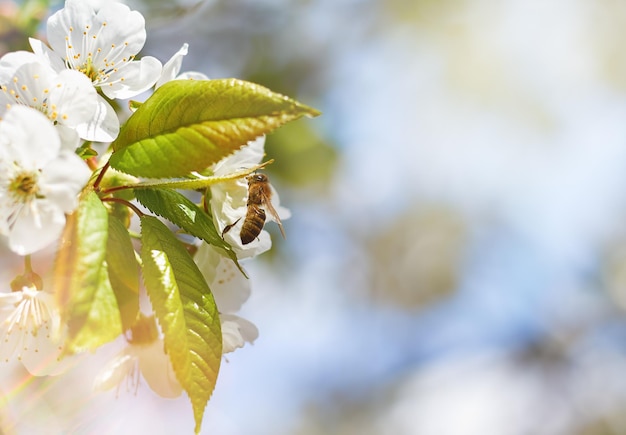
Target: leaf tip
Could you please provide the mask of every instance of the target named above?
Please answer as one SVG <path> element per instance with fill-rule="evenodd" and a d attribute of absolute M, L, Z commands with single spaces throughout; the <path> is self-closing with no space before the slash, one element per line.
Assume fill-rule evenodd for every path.
<path fill-rule="evenodd" d="M 305 116 L 309 118 L 314 118 L 322 115 L 322 112 L 313 108 L 310 108 L 309 106 L 309 111 Z"/>

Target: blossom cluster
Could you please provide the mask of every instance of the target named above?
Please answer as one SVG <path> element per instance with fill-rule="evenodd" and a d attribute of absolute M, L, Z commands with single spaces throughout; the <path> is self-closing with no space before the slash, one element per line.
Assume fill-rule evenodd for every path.
<path fill-rule="evenodd" d="M 105 1 L 99 10 L 80 0 L 67 0 L 64 6 L 47 20 L 47 43 L 30 38 L 32 52 L 20 51 L 5 54 L 0 60 L 0 233 L 4 244 L 16 255 L 24 257 L 25 268 L 0 295 L 0 363 L 19 361 L 34 375 L 54 375 L 71 365 L 63 347 L 67 326 L 63 324 L 50 282 L 56 278 L 47 271 L 33 271 L 30 259 L 32 254 L 45 253 L 59 244 L 70 214 L 76 210 L 81 193 L 106 169 L 105 161 L 97 159 L 93 153 L 80 153 L 95 143 L 109 144 L 120 134 L 120 118 L 111 102 L 132 98 L 173 80 L 206 80 L 206 76 L 195 72 L 179 73 L 188 48 L 186 44 L 164 64 L 150 56 L 137 57 L 146 40 L 145 20 L 141 14 L 120 3 Z M 150 302 L 142 294 L 142 309 L 133 326 L 124 332 L 125 346 L 94 380 L 95 388 L 105 390 L 119 386 L 125 379 L 137 387 L 141 374 L 152 390 L 163 397 L 177 397 L 182 390 L 164 348 L 161 332 L 153 314 L 143 307 Z M 254 341 L 259 336 L 255 325 L 237 314 L 250 295 L 250 284 L 242 269 L 220 249 L 207 243 L 193 242 L 194 260 L 210 288 L 219 312 L 222 334 L 222 352 L 227 353 Z M 240 259 L 251 258 L 271 248 L 269 233 L 262 231 L 251 243 L 243 244 L 238 235 L 247 213 L 248 180 L 242 176 L 211 185 L 206 206 L 219 233 Z M 256 167 L 263 159 L 265 136 L 260 136 L 206 170 L 215 176 L 226 176 L 243 169 Z M 278 195 L 272 194 L 273 207 L 283 219 L 289 212 L 278 205 Z"/>

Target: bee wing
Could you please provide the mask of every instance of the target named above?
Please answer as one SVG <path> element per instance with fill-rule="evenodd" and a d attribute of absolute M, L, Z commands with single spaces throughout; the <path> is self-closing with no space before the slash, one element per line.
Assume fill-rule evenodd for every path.
<path fill-rule="evenodd" d="M 276 222 L 278 224 L 281 234 L 286 239 L 286 235 L 280 218 L 277 212 L 273 206 L 271 202 L 271 199 L 269 195 L 264 191 L 263 193 L 264 197 L 264 205 L 268 212 Z"/>

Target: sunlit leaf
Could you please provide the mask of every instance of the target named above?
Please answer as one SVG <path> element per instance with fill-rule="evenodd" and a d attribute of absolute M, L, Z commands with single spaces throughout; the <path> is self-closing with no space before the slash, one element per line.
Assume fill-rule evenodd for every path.
<path fill-rule="evenodd" d="M 106 260 L 108 265 L 108 271 L 110 282 L 116 298 L 120 313 L 123 329 L 126 330 L 133 326 L 139 313 L 139 268 L 129 234 L 127 230 L 120 220 L 113 216 L 109 216 L 109 220 L 107 250 Z"/>
<path fill-rule="evenodd" d="M 164 335 L 165 349 L 169 356 L 177 378 L 191 400 L 196 424 L 196 432 L 199 432 L 205 407 L 215 386 L 220 365 L 222 352 L 222 341 L 220 321 L 216 305 L 209 288 L 191 256 L 166 226 L 155 217 L 143 216 L 141 220 L 142 238 L 142 247 L 141 252 L 144 280 L 149 297 Z"/>
<path fill-rule="evenodd" d="M 110 284 L 106 259 L 108 228 L 108 213 L 95 193 L 89 192 L 81 196 L 78 208 L 68 219 L 55 265 L 55 292 L 61 312 L 63 323 L 68 324 L 68 339 L 66 346 L 69 352 L 84 350 L 94 350 L 99 346 L 116 338 L 122 331 L 120 315 L 115 295 Z"/>
<path fill-rule="evenodd" d="M 162 86 L 130 117 L 113 143 L 114 152 L 110 162 L 112 167 L 133 175 L 151 178 L 181 177 L 192 171 L 201 171 L 237 150 L 248 142 L 288 122 L 304 116 L 318 116 L 319 112 L 296 101 L 255 84 L 235 79 L 216 80 L 174 80 Z"/>

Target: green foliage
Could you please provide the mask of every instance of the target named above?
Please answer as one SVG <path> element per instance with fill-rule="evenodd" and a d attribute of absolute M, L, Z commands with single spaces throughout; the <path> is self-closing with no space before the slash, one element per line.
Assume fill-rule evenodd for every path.
<path fill-rule="evenodd" d="M 220 365 L 222 352 L 221 329 L 217 307 L 207 284 L 190 255 L 166 226 L 154 217 L 146 216 L 141 218 L 142 240 L 141 256 L 143 263 L 143 271 L 146 288 L 164 335 L 165 349 L 169 356 L 177 378 L 191 400 L 196 424 L 196 432 L 199 432 L 205 407 L 215 386 Z"/>
<path fill-rule="evenodd" d="M 109 235 L 107 243 L 107 247 L 106 260 L 109 267 L 108 272 L 111 285 L 115 295 L 120 312 L 123 330 L 128 330 L 133 326 L 139 314 L 139 265 L 136 259 L 130 236 L 124 224 L 114 216 L 109 216 L 108 229 Z"/>
<path fill-rule="evenodd" d="M 76 1 L 59 10 L 50 0 L 23 0 L 9 5 L 0 12 L 0 51 L 29 50 L 28 39 L 46 26 L 49 35 L 30 42 L 33 53 L 3 57 L 6 82 L 0 86 L 30 108 L 21 107 L 4 119 L 2 138 L 17 170 L 6 175 L 4 182 L 10 187 L 10 206 L 4 218 L 9 223 L 2 233 L 16 255 L 24 255 L 24 272 L 12 278 L 10 300 L 3 309 L 0 332 L 7 339 L 3 359 L 16 358 L 35 376 L 64 370 L 55 363 L 69 354 L 91 351 L 118 338 L 125 338 L 128 346 L 95 379 L 94 386 L 105 391 L 127 378 L 138 387 L 144 381 L 156 394 L 173 398 L 186 391 L 193 408 L 196 434 L 200 431 L 205 407 L 216 385 L 224 348 L 229 352 L 256 337 L 254 326 L 242 320 L 239 333 L 230 327 L 224 347 L 220 315 L 209 284 L 229 286 L 239 306 L 248 295 L 247 288 L 237 289 L 241 276 L 225 258 L 232 260 L 245 277 L 236 255 L 250 257 L 269 247 L 263 243 L 243 247 L 235 237 L 224 240 L 218 229 L 238 223 L 253 205 L 248 190 L 254 188 L 242 178 L 274 161 L 261 162 L 265 142 L 257 139 L 292 121 L 321 114 L 316 110 L 257 84 L 235 79 L 165 81 L 179 75 L 187 43 L 161 69 L 156 62 L 134 63 L 139 47 L 118 32 L 102 31 L 107 22 L 137 29 L 145 23 L 139 12 L 122 7 L 110 9 Z M 309 149 L 321 147 L 299 139 L 295 141 L 305 152 L 292 152 L 292 175 L 310 180 L 310 167 L 328 156 Z M 62 221 L 64 225 L 52 273 L 52 293 L 47 286 L 49 271 L 34 271 L 30 255 L 58 238 Z M 193 13 L 203 2 L 181 8 L 153 0 L 153 10 L 174 13 Z M 22 67 L 33 60 L 37 56 L 54 67 L 38 69 L 34 75 Z M 146 101 L 119 101 L 156 85 L 160 85 Z M 62 143 L 60 149 L 49 149 L 47 166 L 37 158 L 49 141 Z M 51 137 L 18 133 L 14 130 L 43 129 L 47 121 Z M 179 231 L 203 241 L 202 247 L 181 241 Z M 58 70 L 66 68 L 74 71 L 65 71 L 76 85 L 68 90 Z M 140 68 L 136 75 L 122 75 L 122 66 L 131 63 Z M 183 189 L 202 195 L 201 206 L 186 197 Z M 37 231 L 29 232 L 32 219 L 16 223 L 27 215 L 36 218 Z M 312 135 L 304 126 L 293 133 L 296 137 Z M 218 167 L 214 166 L 240 149 L 242 153 Z M 27 341 L 34 336 L 44 341 L 30 346 Z M 57 83 L 54 98 L 46 84 Z M 69 54 L 56 43 L 65 39 Z M 209 204 L 220 208 L 214 219 Z M 35 115 L 44 106 L 51 111 Z"/>
<path fill-rule="evenodd" d="M 222 239 L 215 226 L 211 217 L 187 198 L 181 194 L 172 190 L 166 189 L 145 189 L 134 192 L 138 201 L 147 208 L 156 214 L 165 218 L 190 234 L 201 239 L 214 246 L 223 249 L 226 253 L 237 265 L 242 270 L 237 261 L 236 254 L 228 244 Z"/>
<path fill-rule="evenodd" d="M 116 297 L 109 280 L 107 259 L 108 221 L 107 211 L 95 193 L 89 191 L 81 197 L 78 208 L 68 219 L 60 248 L 55 265 L 55 293 L 61 309 L 62 321 L 68 325 L 68 337 L 66 345 L 67 352 L 75 352 L 85 350 L 94 350 L 99 346 L 116 338 L 123 331 Z"/>
<path fill-rule="evenodd" d="M 200 429 L 205 407 L 215 387 L 222 357 L 222 335 L 219 313 L 209 286 L 190 253 L 195 249 L 181 242 L 165 224 L 151 213 L 167 220 L 185 232 L 219 249 L 240 268 L 235 250 L 222 239 L 211 214 L 174 189 L 205 191 L 212 185 L 244 177 L 266 165 L 271 161 L 218 176 L 213 175 L 211 165 L 231 154 L 259 136 L 302 116 L 317 116 L 318 112 L 293 100 L 251 83 L 230 79 L 206 81 L 173 81 L 162 86 L 144 103 L 133 103 L 136 110 L 123 127 L 112 147 L 109 164 L 95 170 L 90 186 L 85 188 L 76 211 L 68 217 L 55 265 L 55 291 L 63 322 L 68 325 L 69 337 L 65 345 L 68 353 L 95 349 L 129 330 L 145 339 L 154 340 L 159 333 L 156 329 L 146 337 L 135 333 L 146 313 L 140 313 L 139 297 L 142 287 L 146 289 L 163 336 L 164 348 L 179 382 L 191 400 L 197 433 Z M 129 230 L 133 213 L 140 218 L 141 234 L 134 234 Z M 84 157 L 94 156 L 90 146 L 86 145 L 77 151 Z M 143 181 L 136 177 L 158 178 L 159 180 Z"/>
<path fill-rule="evenodd" d="M 177 80 L 169 82 L 158 89 L 128 120 L 112 145 L 115 152 L 110 161 L 112 167 L 132 175 L 150 178 L 182 177 L 193 171 L 201 171 L 235 151 L 250 141 L 304 115 L 317 116 L 319 112 L 284 96 L 273 92 L 259 85 L 235 79 L 217 80 Z"/>
<path fill-rule="evenodd" d="M 88 159 L 88 158 L 97 156 L 97 152 L 92 148 L 92 143 L 88 141 L 87 141 L 80 146 L 79 146 L 77 150 L 76 149 L 76 154 L 80 157 L 84 159 Z"/>

